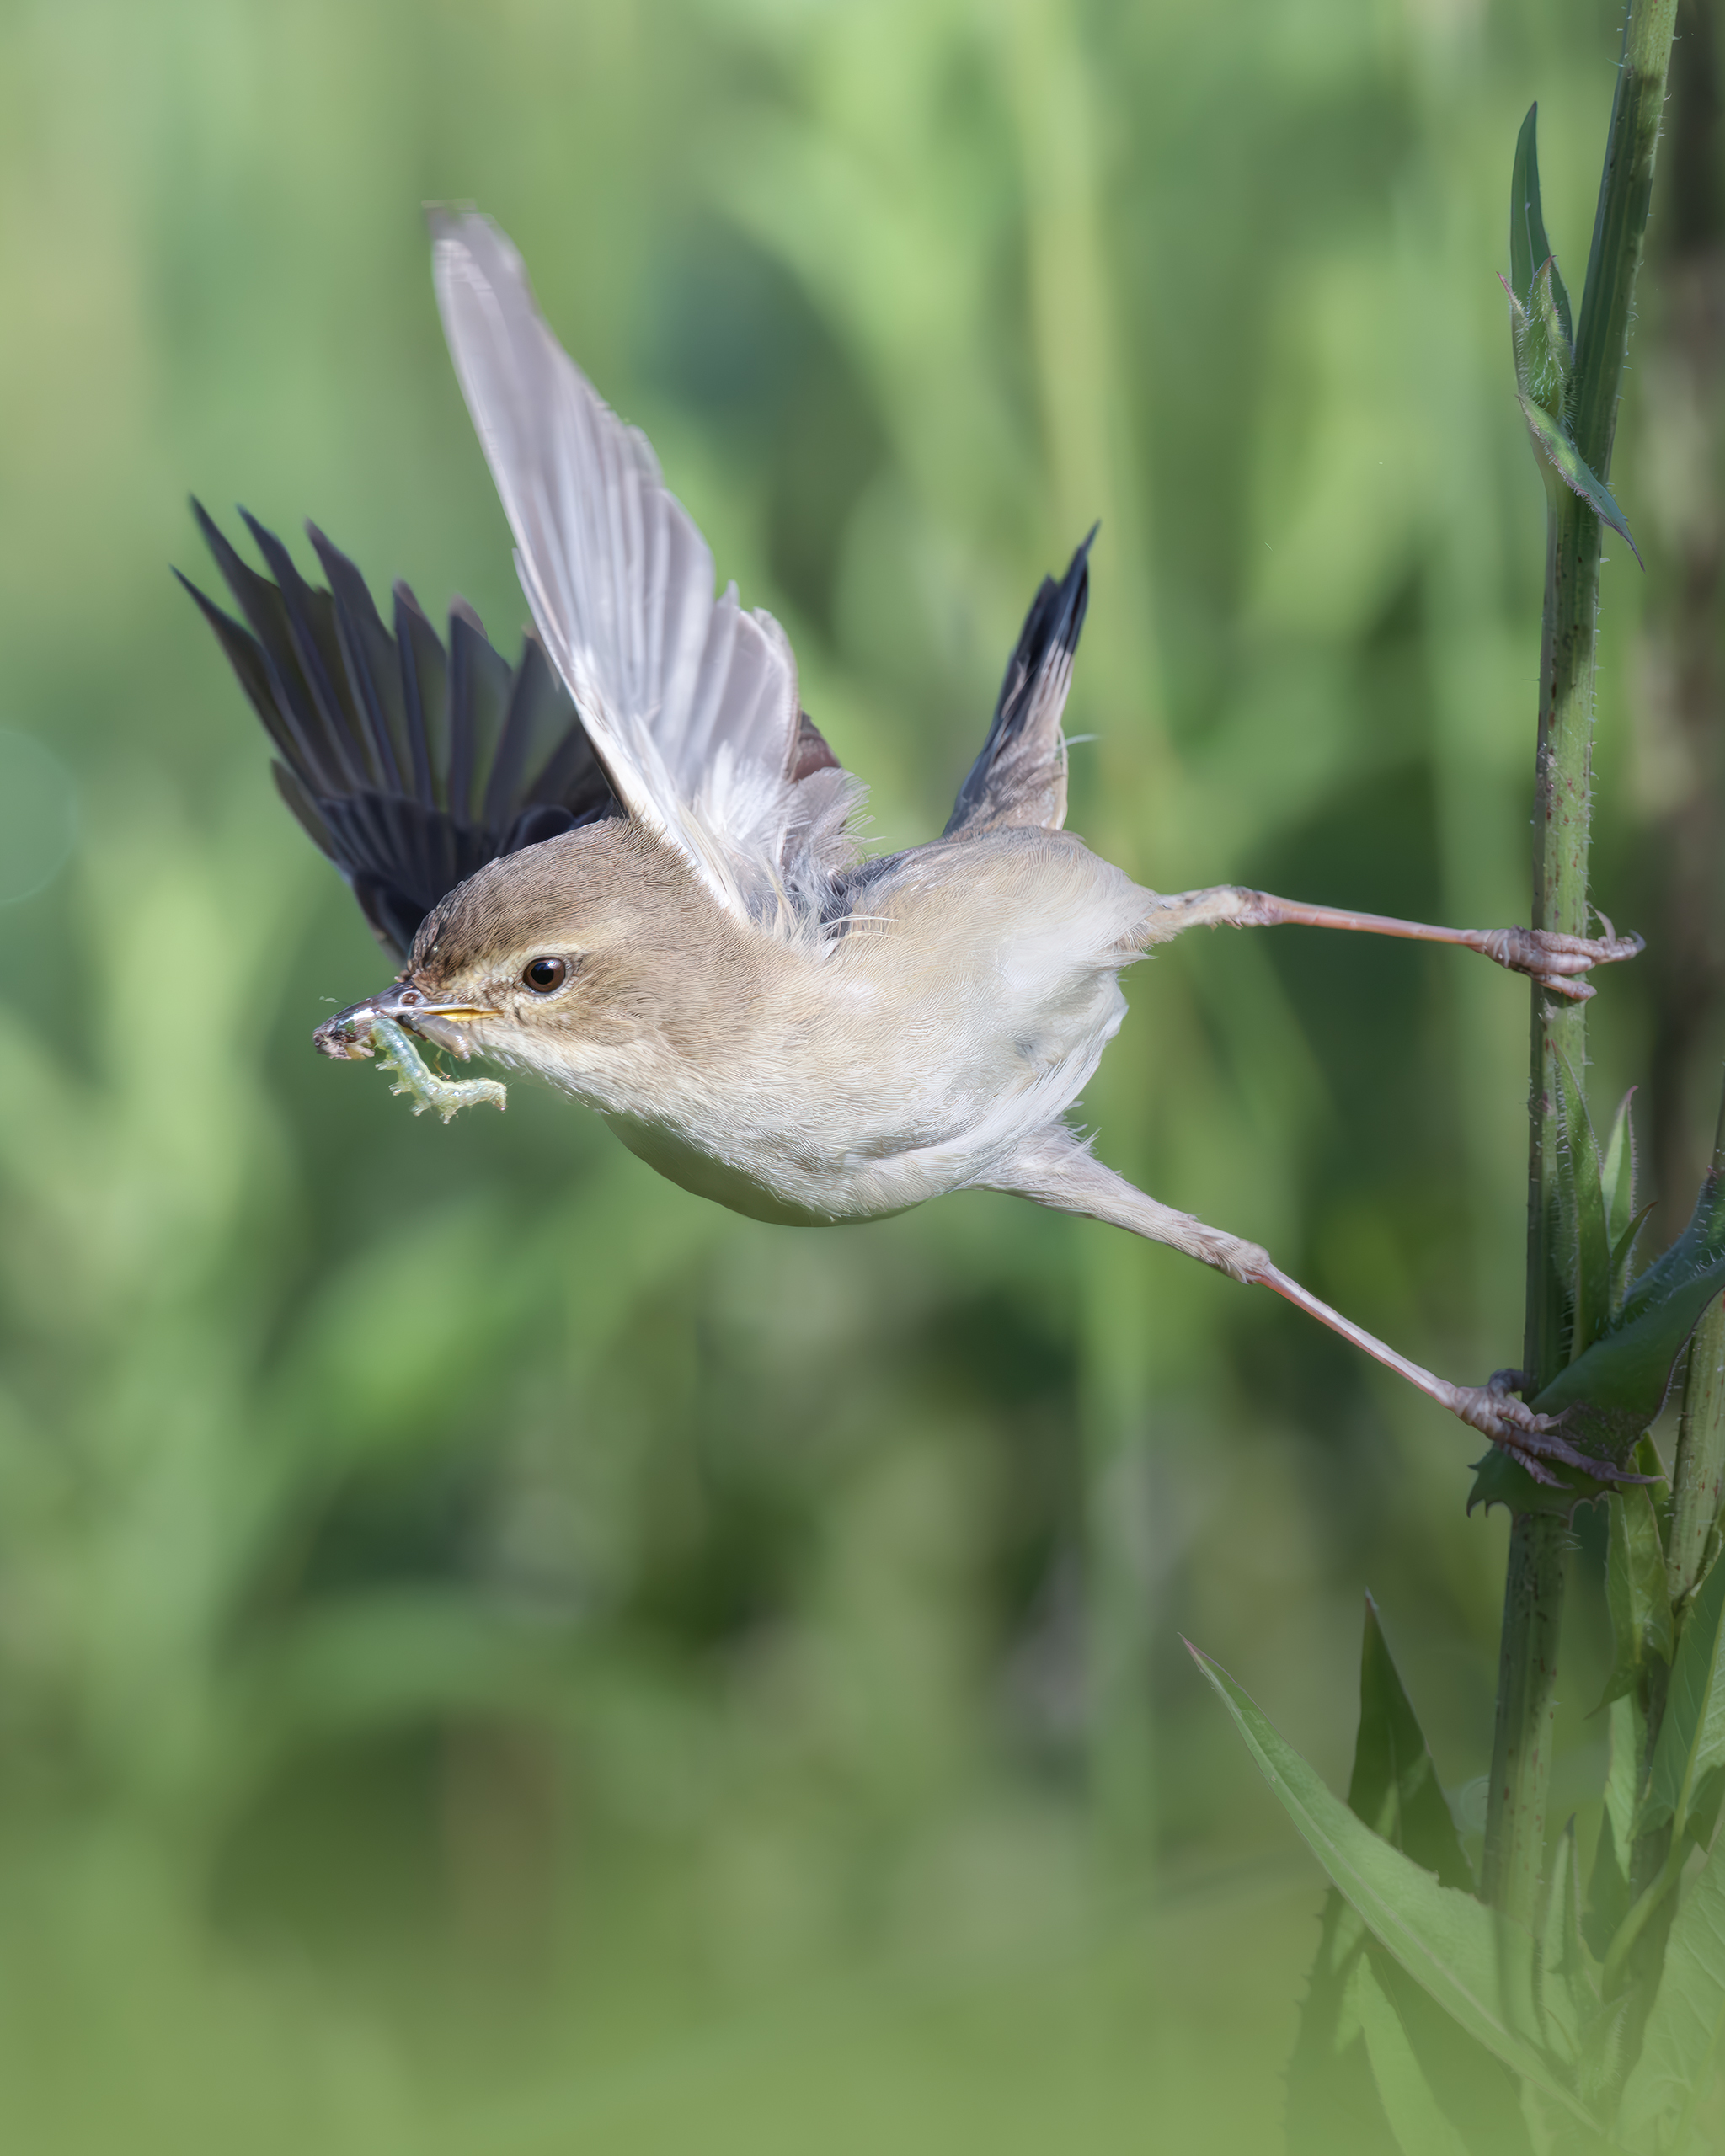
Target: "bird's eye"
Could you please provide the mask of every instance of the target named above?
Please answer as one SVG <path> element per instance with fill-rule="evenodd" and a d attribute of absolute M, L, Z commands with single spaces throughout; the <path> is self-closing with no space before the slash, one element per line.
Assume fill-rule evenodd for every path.
<path fill-rule="evenodd" d="M 566 961 L 560 957 L 540 957 L 529 963 L 524 970 L 523 979 L 526 985 L 537 993 L 549 994 L 562 985 L 568 976 L 569 969 Z"/>

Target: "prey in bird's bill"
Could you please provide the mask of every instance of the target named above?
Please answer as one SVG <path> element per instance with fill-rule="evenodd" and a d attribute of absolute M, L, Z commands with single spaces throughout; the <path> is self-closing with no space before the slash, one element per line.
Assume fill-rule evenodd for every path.
<path fill-rule="evenodd" d="M 1496 1382 L 1458 1386 L 1408 1361 L 1306 1292 L 1255 1245 L 1157 1203 L 1101 1163 L 1065 1119 L 1124 1015 L 1120 969 L 1193 926 L 1297 923 L 1461 944 L 1564 996 L 1590 995 L 1589 968 L 1633 955 L 1639 938 L 1447 929 L 1295 902 L 1231 885 L 1167 895 L 1141 888 L 1068 833 L 1063 708 L 1087 599 L 1088 538 L 1031 605 L 984 743 L 939 839 L 884 858 L 865 858 L 852 831 L 862 792 L 800 706 L 794 657 L 777 622 L 715 589 L 710 550 L 662 478 L 649 443 L 607 408 L 539 316 L 521 260 L 500 230 L 477 213 L 432 215 L 435 289 L 457 374 L 517 543 L 516 563 L 537 628 L 512 670 L 458 601 L 444 644 L 404 584 L 385 627 L 355 566 L 309 526 L 328 589 L 307 585 L 275 536 L 247 520 L 274 581 L 248 567 L 200 508 L 196 513 L 244 625 L 191 588 L 276 746 L 275 778 L 291 808 L 343 874 L 399 971 L 391 986 L 321 1025 L 315 1043 L 334 1059 L 369 1055 L 380 1036 L 416 1104 L 444 1113 L 501 1087 L 439 1078 L 408 1038 L 546 1079 L 601 1113 L 626 1146 L 683 1187 L 762 1220 L 802 1225 L 880 1218 L 958 1189 L 996 1189 L 1128 1230 L 1288 1298 L 1550 1480 L 1554 1460 L 1620 1480 Z"/>

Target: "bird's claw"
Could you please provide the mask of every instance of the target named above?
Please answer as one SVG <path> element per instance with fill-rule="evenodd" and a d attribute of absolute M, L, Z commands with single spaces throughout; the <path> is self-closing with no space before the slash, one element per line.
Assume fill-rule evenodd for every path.
<path fill-rule="evenodd" d="M 1593 966 L 1630 959 L 1644 949 L 1644 939 L 1638 935 L 1618 936 L 1607 916 L 1598 915 L 1604 934 L 1596 939 L 1518 927 L 1492 931 L 1482 945 L 1487 955 L 1509 969 L 1525 974 L 1550 993 L 1584 1001 L 1596 992 L 1593 985 L 1583 978 Z"/>
<path fill-rule="evenodd" d="M 1633 1472 L 1609 1460 L 1583 1453 L 1561 1435 L 1560 1419 L 1538 1413 L 1512 1395 L 1528 1382 L 1525 1372 L 1508 1369 L 1494 1374 L 1485 1387 L 1456 1387 L 1455 1411 L 1462 1420 L 1516 1458 L 1532 1480 L 1548 1486 L 1561 1486 L 1560 1480 L 1546 1463 L 1554 1461 L 1582 1471 L 1599 1482 L 1617 1486 L 1649 1482 L 1656 1479 Z"/>

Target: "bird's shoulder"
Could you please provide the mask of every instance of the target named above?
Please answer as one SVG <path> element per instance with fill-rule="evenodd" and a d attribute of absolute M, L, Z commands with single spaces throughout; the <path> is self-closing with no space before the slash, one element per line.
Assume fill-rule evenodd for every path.
<path fill-rule="evenodd" d="M 941 839 L 862 862 L 835 881 L 833 917 L 859 916 L 869 909 L 888 907 L 902 915 L 926 906 L 967 908 L 1005 901 L 1011 913 L 1053 902 L 1122 901 L 1139 889 L 1122 871 L 1092 851 L 1077 833 L 1023 825 Z"/>
<path fill-rule="evenodd" d="M 845 963 L 894 966 L 936 959 L 948 971 L 994 970 L 1019 951 L 1041 953 L 1053 963 L 1082 967 L 1127 963 L 1136 949 L 1134 932 L 1148 904 L 1147 895 L 1121 870 L 1094 852 L 1074 833 L 1019 825 L 933 842 L 862 864 L 838 883 L 829 942 Z"/>

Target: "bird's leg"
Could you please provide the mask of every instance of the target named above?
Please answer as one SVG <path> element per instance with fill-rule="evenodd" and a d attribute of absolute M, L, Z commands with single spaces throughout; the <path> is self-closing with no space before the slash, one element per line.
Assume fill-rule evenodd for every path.
<path fill-rule="evenodd" d="M 986 1187 L 1012 1192 L 1051 1207 L 1096 1218 L 1185 1252 L 1244 1283 L 1266 1285 L 1415 1386 L 1418 1390 L 1516 1457 L 1537 1481 L 1556 1482 L 1546 1462 L 1562 1462 L 1609 1483 L 1640 1481 L 1608 1460 L 1583 1454 L 1567 1443 L 1551 1418 L 1535 1413 L 1511 1394 L 1519 1372 L 1500 1372 L 1485 1386 L 1458 1385 L 1435 1375 L 1399 1353 L 1319 1299 L 1276 1267 L 1263 1248 L 1159 1203 L 1094 1159 L 1065 1128 L 1053 1128 L 1023 1141 L 1014 1155 L 986 1178 Z"/>
<path fill-rule="evenodd" d="M 1593 939 L 1518 927 L 1490 931 L 1455 929 L 1340 909 L 1306 905 L 1240 887 L 1225 886 L 1156 898 L 1139 931 L 1146 947 L 1167 940 L 1191 926 L 1226 924 L 1236 926 L 1305 925 L 1457 945 L 1481 953 L 1504 967 L 1529 975 L 1549 992 L 1579 1001 L 1596 992 L 1583 976 L 1591 967 L 1632 958 L 1644 947 L 1639 935 L 1618 937 L 1606 916 L 1599 916 L 1605 934 Z"/>
<path fill-rule="evenodd" d="M 1542 1463 L 1551 1459 L 1579 1469 L 1605 1482 L 1644 1479 L 1622 1472 L 1613 1463 L 1583 1454 L 1563 1439 L 1553 1418 L 1536 1414 L 1513 1397 L 1512 1384 L 1525 1374 L 1518 1371 L 1499 1371 L 1482 1387 L 1458 1385 L 1441 1379 L 1400 1354 L 1324 1303 L 1275 1267 L 1264 1254 L 1262 1266 L 1241 1276 L 1268 1287 L 1416 1386 L 1419 1390 L 1519 1459 L 1535 1481 L 1554 1485 L 1557 1480 Z"/>

